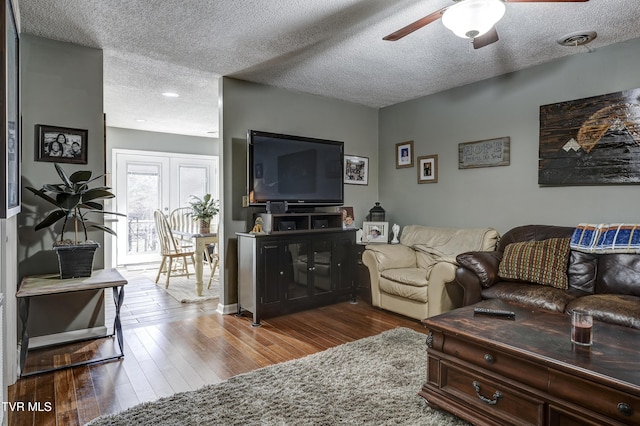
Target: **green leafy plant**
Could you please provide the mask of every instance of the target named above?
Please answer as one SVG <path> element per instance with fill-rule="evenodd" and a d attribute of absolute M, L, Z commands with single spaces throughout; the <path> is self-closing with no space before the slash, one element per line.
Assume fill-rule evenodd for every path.
<path fill-rule="evenodd" d="M 116 232 L 104 225 L 89 222 L 87 215 L 90 213 L 107 214 L 122 216 L 127 216 L 121 213 L 104 211 L 104 206 L 96 201 L 114 198 L 114 194 L 110 191 L 111 187 L 101 186 L 90 188 L 88 184 L 103 177 L 103 175 L 92 178 L 92 171 L 88 170 L 77 171 L 68 176 L 59 164 L 55 163 L 55 168 L 62 182 L 54 184 L 46 184 L 40 189 L 25 187 L 40 198 L 45 200 L 57 208 L 43 220 L 34 227 L 36 231 L 53 225 L 63 219 L 62 230 L 60 236 L 60 242 L 55 244 L 64 244 L 63 238 L 68 222 L 72 220 L 74 227 L 74 237 L 73 244 L 79 244 L 78 235 L 81 229 L 84 234 L 84 239 L 88 241 L 87 228 L 95 228 L 115 236 Z"/>
<path fill-rule="evenodd" d="M 211 194 L 205 194 L 202 198 L 195 196 L 191 195 L 192 201 L 188 201 L 192 210 L 190 214 L 194 221 L 202 220 L 209 223 L 212 218 L 218 214 L 219 210 L 219 204 L 218 200 L 213 200 Z"/>

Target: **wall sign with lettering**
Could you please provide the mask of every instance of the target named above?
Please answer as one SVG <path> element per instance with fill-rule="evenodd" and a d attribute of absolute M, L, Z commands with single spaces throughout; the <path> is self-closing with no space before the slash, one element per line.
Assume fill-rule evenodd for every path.
<path fill-rule="evenodd" d="M 510 163 L 510 137 L 501 137 L 503 138 L 492 139 L 463 143 L 459 143 L 459 169 L 500 166 L 508 166 Z"/>

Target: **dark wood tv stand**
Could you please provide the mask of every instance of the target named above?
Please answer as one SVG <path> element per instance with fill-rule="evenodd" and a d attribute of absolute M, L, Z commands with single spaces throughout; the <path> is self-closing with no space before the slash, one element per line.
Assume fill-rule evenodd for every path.
<path fill-rule="evenodd" d="M 355 298 L 355 289 L 353 281 L 355 230 L 342 230 L 340 221 L 340 229 L 300 229 L 262 234 L 238 233 L 238 316 L 244 309 L 253 313 L 253 326 L 260 325 L 260 319 L 321 306 Z M 308 224 L 310 219 L 317 216 L 306 214 L 304 218 Z"/>
<path fill-rule="evenodd" d="M 462 308 L 422 321 L 430 332 L 427 342 L 427 380 L 419 393 L 430 405 L 441 408 L 477 425 L 621 425 L 640 424 L 640 330 L 595 321 L 593 347 L 582 347 L 570 344 L 570 320 L 567 315 L 504 303 L 498 300 L 480 302 L 485 307 L 510 310 L 516 313 L 515 320 L 473 315 L 473 305 Z"/>

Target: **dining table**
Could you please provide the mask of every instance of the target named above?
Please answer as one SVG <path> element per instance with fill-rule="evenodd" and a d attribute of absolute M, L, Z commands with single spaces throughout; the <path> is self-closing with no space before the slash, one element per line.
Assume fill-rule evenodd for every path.
<path fill-rule="evenodd" d="M 183 240 L 191 240 L 194 244 L 194 251 L 195 271 L 196 281 L 195 290 L 198 297 L 202 296 L 203 288 L 203 266 L 204 254 L 209 244 L 218 243 L 218 233 L 191 233 L 173 229 L 172 232 L 175 237 L 179 237 Z"/>

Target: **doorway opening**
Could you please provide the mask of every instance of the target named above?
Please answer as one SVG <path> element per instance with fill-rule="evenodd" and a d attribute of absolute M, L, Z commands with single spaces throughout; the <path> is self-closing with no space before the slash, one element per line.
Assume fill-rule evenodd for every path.
<path fill-rule="evenodd" d="M 117 196 L 115 202 L 117 211 L 126 214 L 127 218 L 121 218 L 116 225 L 117 235 L 113 257 L 116 266 L 129 266 L 160 261 L 160 248 L 158 243 L 153 216 L 154 210 L 160 210 L 168 216 L 174 209 L 187 206 L 192 196 L 202 197 L 206 194 L 211 194 L 213 199 L 219 200 L 219 158 L 214 156 L 119 149 L 113 149 L 114 176 L 113 185 Z"/>

